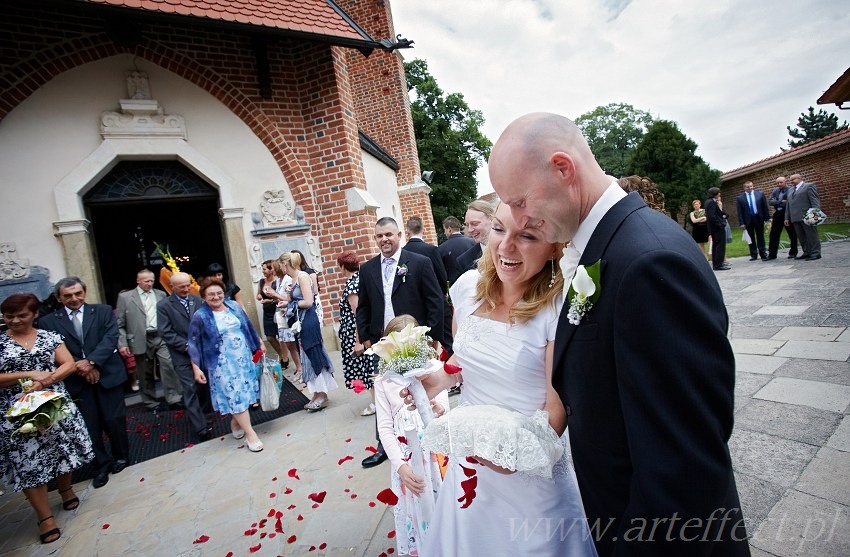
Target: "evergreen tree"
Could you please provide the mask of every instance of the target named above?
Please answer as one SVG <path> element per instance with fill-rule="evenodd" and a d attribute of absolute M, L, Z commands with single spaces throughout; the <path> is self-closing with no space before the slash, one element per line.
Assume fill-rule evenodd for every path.
<path fill-rule="evenodd" d="M 482 113 L 469 107 L 461 93 L 445 94 L 428 70 L 427 62 L 418 58 L 404 64 L 409 90 L 415 91 L 415 95 L 411 95 L 411 111 L 421 170 L 435 171 L 430 197 L 435 227 L 442 238 L 442 220 L 451 214 L 463 221 L 467 204 L 477 198 L 477 169 L 489 156 L 492 143 L 481 131 L 484 120 Z"/>
<path fill-rule="evenodd" d="M 600 166 L 609 174 L 617 178 L 626 176 L 631 160 L 632 154 L 653 121 L 651 115 L 646 111 L 635 109 L 632 105 L 623 103 L 613 103 L 603 106 L 598 106 L 592 111 L 580 115 L 575 122 L 583 134 Z"/>
<path fill-rule="evenodd" d="M 848 122 L 838 125 L 838 118 L 835 114 L 831 114 L 822 109 L 815 113 L 813 107 L 808 107 L 808 114 L 802 112 L 798 120 L 797 127 L 793 129 L 789 126 L 786 126 L 789 134 L 793 139 L 788 140 L 789 147 L 793 148 L 848 128 Z"/>

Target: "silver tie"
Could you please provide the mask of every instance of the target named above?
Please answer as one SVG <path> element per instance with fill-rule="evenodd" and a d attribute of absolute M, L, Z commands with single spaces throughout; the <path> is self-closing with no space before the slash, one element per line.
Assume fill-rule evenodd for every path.
<path fill-rule="evenodd" d="M 80 310 L 72 310 L 71 314 L 71 318 L 72 324 L 74 328 L 76 335 L 82 344 L 83 341 L 83 333 L 82 324 L 80 316 L 81 312 Z"/>

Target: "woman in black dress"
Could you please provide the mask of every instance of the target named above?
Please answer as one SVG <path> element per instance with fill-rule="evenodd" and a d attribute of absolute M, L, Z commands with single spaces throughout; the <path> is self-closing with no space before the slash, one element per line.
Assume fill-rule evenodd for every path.
<path fill-rule="evenodd" d="M 258 286 L 257 300 L 261 302 L 263 313 L 263 331 L 268 342 L 279 356 L 282 368 L 287 369 L 289 364 L 287 347 L 278 340 L 278 326 L 275 320 L 275 316 L 277 309 L 277 300 L 276 296 L 277 284 L 273 264 L 273 260 L 267 260 L 262 263 L 262 268 L 263 278 L 260 279 Z"/>

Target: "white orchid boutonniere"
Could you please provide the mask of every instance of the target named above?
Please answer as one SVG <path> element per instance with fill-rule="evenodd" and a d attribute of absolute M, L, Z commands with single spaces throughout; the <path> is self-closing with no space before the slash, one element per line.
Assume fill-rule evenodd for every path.
<path fill-rule="evenodd" d="M 583 316 L 590 310 L 598 299 L 601 292 L 601 272 L 600 261 L 598 261 L 589 266 L 579 265 L 571 282 L 567 296 L 570 303 L 567 316 L 570 323 L 574 325 L 579 325 Z"/>
<path fill-rule="evenodd" d="M 406 280 L 406 277 L 408 272 L 408 268 L 406 264 L 402 264 L 397 267 L 396 274 L 397 276 L 402 277 L 402 280 L 403 284 Z"/>

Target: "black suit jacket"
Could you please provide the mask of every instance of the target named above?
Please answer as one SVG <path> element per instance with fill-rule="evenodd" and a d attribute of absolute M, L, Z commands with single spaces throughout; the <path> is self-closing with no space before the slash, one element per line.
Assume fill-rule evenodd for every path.
<path fill-rule="evenodd" d="M 87 359 L 93 361 L 100 374 L 100 384 L 105 390 L 122 385 L 128 376 L 123 361 L 117 352 L 119 333 L 116 317 L 111 307 L 103 304 L 84 304 L 82 308 L 83 316 L 83 343 L 78 339 L 65 308 L 61 307 L 55 311 L 40 318 L 38 322 L 40 328 L 57 332 L 63 336 L 66 345 L 75 360 Z M 67 377 L 64 382 L 72 397 L 78 395 L 88 383 L 76 373 Z"/>
<path fill-rule="evenodd" d="M 715 540 L 723 512 L 740 507 L 727 444 L 733 426 L 734 356 L 726 336 L 728 321 L 721 290 L 701 251 L 689 235 L 671 219 L 647 207 L 637 193 L 632 193 L 612 207 L 596 227 L 579 263 L 586 266 L 601 260 L 600 297 L 577 326 L 568 323 L 566 303 L 561 314 L 555 344 L 553 383 L 567 410 L 571 447 L 580 490 L 591 527 L 598 521 L 605 533 L 596 545 L 600 555 L 706 555 L 727 556 L 750 555 L 741 514 L 731 514 L 718 542 L 686 542 L 679 539 L 680 528 L 689 518 L 701 518 L 700 539 L 707 527 L 707 540 Z M 653 519 L 667 519 L 655 532 L 656 543 L 623 541 L 624 534 L 641 525 L 642 519 L 653 525 Z M 678 517 L 669 543 L 665 539 L 671 520 Z M 741 520 L 735 533 L 742 542 L 732 539 L 732 525 Z M 697 529 L 684 530 L 684 536 L 690 539 Z M 650 527 L 646 527 L 643 538 L 648 538 Z"/>
<path fill-rule="evenodd" d="M 756 208 L 758 214 L 754 216 L 749 205 L 748 196 L 744 193 L 737 197 L 737 212 L 739 225 L 744 225 L 748 226 L 759 222 L 763 223 L 770 219 L 769 208 L 764 194 L 760 191 L 755 190 L 753 191 Z"/>
<path fill-rule="evenodd" d="M 457 258 L 457 269 L 459 273 L 458 278 L 466 272 L 477 268 L 477 262 L 481 257 L 483 253 L 482 245 L 477 243 Z"/>
<path fill-rule="evenodd" d="M 428 325 L 431 329 L 429 336 L 451 347 L 451 334 L 444 331 L 444 298 L 431 262 L 427 257 L 402 249 L 399 258 L 399 267 L 406 264 L 407 272 L 404 276 L 396 275 L 393 282 L 391 299 L 395 316 L 406 314 L 412 315 L 421 325 Z M 382 256 L 378 255 L 361 265 L 356 318 L 360 341 L 370 340 L 374 345 L 383 335 L 384 323 L 384 298 L 382 278 Z"/>
<path fill-rule="evenodd" d="M 443 260 L 449 282 L 453 284 L 463 272 L 459 270 L 457 263 L 457 259 L 465 252 L 477 244 L 473 239 L 463 235 L 459 232 L 449 237 L 437 247 Z"/>
<path fill-rule="evenodd" d="M 714 198 L 708 198 L 704 205 L 706 213 L 708 230 L 710 232 L 714 231 L 725 230 L 727 219 L 727 215 Z"/>
<path fill-rule="evenodd" d="M 177 295 L 172 294 L 157 303 L 158 331 L 160 336 L 171 351 L 172 356 L 184 357 L 187 363 L 189 359 L 188 350 L 189 324 L 192 316 L 204 303 L 202 298 L 192 294 L 188 295 L 189 313 L 185 310 Z"/>
<path fill-rule="evenodd" d="M 426 242 L 419 238 L 411 238 L 402 249 L 428 257 L 431 261 L 439 283 L 444 294 L 448 293 L 448 281 L 446 269 L 439 251 L 438 247 Z"/>

